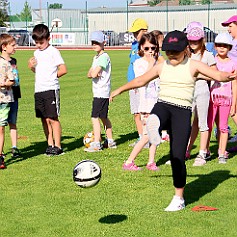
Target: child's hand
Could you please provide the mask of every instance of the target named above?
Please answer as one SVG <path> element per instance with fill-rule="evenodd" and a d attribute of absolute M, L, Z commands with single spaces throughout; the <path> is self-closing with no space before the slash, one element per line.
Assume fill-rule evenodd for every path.
<path fill-rule="evenodd" d="M 28 67 L 31 69 L 36 67 L 37 63 L 37 61 L 35 57 L 31 57 L 28 62 Z"/>
<path fill-rule="evenodd" d="M 230 111 L 230 115 L 231 117 L 235 116 L 236 112 L 236 106 L 234 105 L 232 105 Z"/>
<path fill-rule="evenodd" d="M 113 91 L 110 96 L 109 101 L 110 102 L 112 102 L 114 97 L 120 94 L 121 93 L 119 89 L 117 89 Z"/>

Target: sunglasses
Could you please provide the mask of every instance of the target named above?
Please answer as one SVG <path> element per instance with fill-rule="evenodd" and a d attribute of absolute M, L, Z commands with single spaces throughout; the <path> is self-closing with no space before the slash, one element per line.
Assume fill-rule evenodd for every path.
<path fill-rule="evenodd" d="M 144 47 L 143 50 L 146 51 L 150 50 L 150 48 L 153 52 L 156 48 L 155 46 L 151 47 Z"/>

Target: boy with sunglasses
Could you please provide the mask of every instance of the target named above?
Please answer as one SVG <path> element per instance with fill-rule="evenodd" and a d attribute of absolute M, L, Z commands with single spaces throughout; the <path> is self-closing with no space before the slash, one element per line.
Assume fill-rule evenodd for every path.
<path fill-rule="evenodd" d="M 91 68 L 89 70 L 87 75 L 89 79 L 92 79 L 93 99 L 92 108 L 92 112 L 91 116 L 92 120 L 94 136 L 94 142 L 91 143 L 89 148 L 85 148 L 84 151 L 89 152 L 97 152 L 103 150 L 100 142 L 101 138 L 101 129 L 100 120 L 102 121 L 106 134 L 106 140 L 104 144 L 104 148 L 117 148 L 116 144 L 112 137 L 112 126 L 110 121 L 108 117 L 108 113 L 109 101 L 111 85 L 111 63 L 109 55 L 104 51 L 104 45 L 105 41 L 104 34 L 100 31 L 95 31 L 91 33 L 90 41 L 91 40 L 93 50 L 96 52 L 96 55 L 94 56 Z"/>

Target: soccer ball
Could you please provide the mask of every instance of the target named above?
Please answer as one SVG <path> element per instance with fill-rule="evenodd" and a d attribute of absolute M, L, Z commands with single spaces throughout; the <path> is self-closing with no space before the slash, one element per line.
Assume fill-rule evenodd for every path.
<path fill-rule="evenodd" d="M 232 132 L 230 126 L 228 126 L 228 139 L 230 139 Z M 217 126 L 214 130 L 214 135 L 217 140 L 218 138 L 218 136 L 217 131 L 218 133 Z"/>
<path fill-rule="evenodd" d="M 101 169 L 97 163 L 91 160 L 83 160 L 76 165 L 73 170 L 73 179 L 76 184 L 81 187 L 84 188 L 92 187 L 96 185 L 100 181 L 101 177 Z"/>
<path fill-rule="evenodd" d="M 94 135 L 93 131 L 91 132 L 86 133 L 83 139 L 83 143 L 85 146 L 85 147 L 89 148 L 90 147 L 90 143 L 94 141 Z"/>

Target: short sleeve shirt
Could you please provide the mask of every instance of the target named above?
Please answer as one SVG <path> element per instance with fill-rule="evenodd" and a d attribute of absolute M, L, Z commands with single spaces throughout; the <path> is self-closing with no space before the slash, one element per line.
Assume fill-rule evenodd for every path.
<path fill-rule="evenodd" d="M 60 88 L 59 83 L 59 81 L 57 77 L 58 66 L 64 64 L 64 60 L 63 60 L 59 51 L 59 50 L 54 47 L 50 45 L 46 49 L 42 50 L 37 49 L 34 53 L 34 55 L 37 61 L 37 64 L 35 68 L 35 92 L 41 92 L 51 90 L 55 90 Z"/>
<path fill-rule="evenodd" d="M 6 60 L 2 57 L 0 57 L 0 82 L 14 81 L 14 76 L 12 70 L 11 64 Z M 14 101 L 13 94 L 11 87 L 1 87 L 0 90 L 0 103 L 7 103 L 12 102 Z"/>
<path fill-rule="evenodd" d="M 94 56 L 92 66 L 93 69 L 97 67 L 98 66 L 102 68 L 101 76 L 92 79 L 93 95 L 93 97 L 102 98 L 109 98 L 110 94 L 111 84 L 111 63 L 109 55 L 105 52 L 100 55 L 98 55 Z"/>

